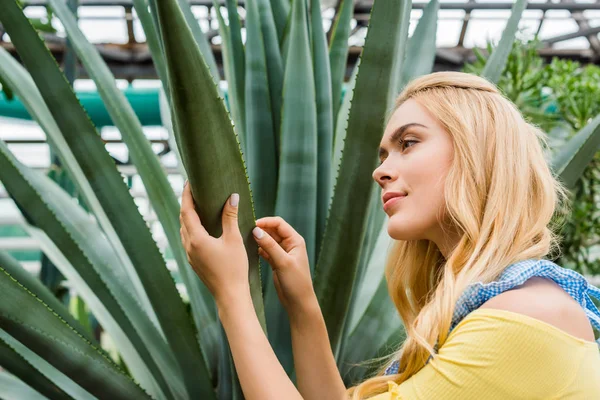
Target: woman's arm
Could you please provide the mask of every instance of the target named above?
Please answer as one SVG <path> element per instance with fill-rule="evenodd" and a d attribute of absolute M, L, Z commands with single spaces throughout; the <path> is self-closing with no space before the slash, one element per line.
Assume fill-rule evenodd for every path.
<path fill-rule="evenodd" d="M 320 400 L 324 399 L 337 400 L 347 400 L 346 389 L 339 372 L 332 352 L 324 319 L 316 297 L 303 305 L 303 309 L 298 309 L 289 313 L 291 330 L 294 363 L 296 371 L 298 388 L 304 400 Z"/>
<path fill-rule="evenodd" d="M 247 400 L 278 400 L 282 399 L 291 400 L 302 400 L 302 397 L 288 376 L 276 357 L 261 327 L 255 312 L 249 291 L 246 293 L 242 293 L 222 299 L 217 300 L 218 313 L 227 336 L 236 369 L 244 395 Z"/>

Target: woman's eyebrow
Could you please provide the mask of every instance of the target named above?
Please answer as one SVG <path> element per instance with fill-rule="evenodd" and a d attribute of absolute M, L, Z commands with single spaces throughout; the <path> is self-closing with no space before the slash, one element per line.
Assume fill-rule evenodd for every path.
<path fill-rule="evenodd" d="M 424 128 L 428 128 L 424 125 L 419 123 L 408 123 L 398 128 L 393 132 L 388 141 L 391 144 L 395 144 L 393 143 L 397 142 L 404 132 L 409 128 L 415 126 L 419 126 Z M 384 155 L 387 154 L 387 150 L 385 148 L 381 147 L 380 147 L 378 151 L 379 158 L 380 157 Z"/>

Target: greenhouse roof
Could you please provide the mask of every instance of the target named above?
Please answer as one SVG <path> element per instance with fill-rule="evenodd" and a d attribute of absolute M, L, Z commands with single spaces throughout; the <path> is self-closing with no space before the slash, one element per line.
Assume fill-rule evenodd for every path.
<path fill-rule="evenodd" d="M 575 59 L 585 63 L 598 63 L 600 59 L 600 3 L 593 0 L 570 0 L 560 1 L 530 0 L 520 22 L 522 38 L 530 38 L 537 34 L 545 45 L 539 53 L 548 58 L 555 56 Z M 145 41 L 145 36 L 130 0 L 79 0 L 79 15 L 81 28 L 90 41 L 97 44 L 116 77 L 131 80 L 138 78 L 155 78 L 156 76 Z M 436 67 L 444 69 L 457 69 L 467 60 L 473 57 L 471 49 L 475 47 L 484 48 L 487 41 L 498 42 L 509 16 L 513 1 L 502 1 L 440 0 L 440 6 L 437 36 L 437 48 Z M 373 0 L 356 0 L 350 42 L 349 67 L 354 65 L 366 36 L 369 15 Z M 193 11 L 205 33 L 211 41 L 217 61 L 220 65 L 220 39 L 216 14 L 211 0 L 191 0 Z M 57 34 L 45 34 L 45 40 L 60 62 L 65 46 L 64 28 L 56 17 L 51 20 Z M 42 19 L 46 17 L 45 0 L 23 0 L 29 17 Z M 323 22 L 325 29 L 329 30 L 336 12 L 338 0 L 322 0 Z M 414 0 L 409 35 L 413 32 L 427 2 Z M 14 53 L 8 35 L 1 35 L 5 43 L 0 44 Z M 240 16 L 244 18 L 244 1 L 240 0 Z M 83 70 L 80 77 L 86 77 Z M 227 14 L 223 7 L 225 19 Z"/>

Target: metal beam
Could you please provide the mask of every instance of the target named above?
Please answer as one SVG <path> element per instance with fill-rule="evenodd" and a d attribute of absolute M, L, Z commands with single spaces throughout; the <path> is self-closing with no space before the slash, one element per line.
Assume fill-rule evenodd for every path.
<path fill-rule="evenodd" d="M 579 31 L 567 34 L 557 36 L 542 40 L 541 42 L 549 45 L 563 41 L 572 39 L 584 36 L 586 37 L 600 33 L 600 27 L 596 27 L 590 28 L 589 27 L 585 29 L 580 29 Z"/>

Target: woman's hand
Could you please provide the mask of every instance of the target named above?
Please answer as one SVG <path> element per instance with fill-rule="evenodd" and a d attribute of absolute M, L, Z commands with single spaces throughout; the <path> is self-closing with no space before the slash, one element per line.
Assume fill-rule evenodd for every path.
<path fill-rule="evenodd" d="M 180 214 L 181 229 L 180 234 L 190 264 L 196 273 L 213 295 L 217 302 L 227 299 L 236 294 L 246 294 L 250 292 L 248 277 L 249 264 L 242 236 L 238 224 L 238 210 L 239 194 L 232 194 L 225 205 L 222 214 L 222 235 L 218 238 L 211 237 L 203 226 L 198 215 L 195 210 L 190 185 L 186 182 L 183 192 Z"/>
<path fill-rule="evenodd" d="M 259 246 L 259 255 L 266 259 L 272 268 L 274 283 L 279 299 L 288 313 L 292 312 L 306 304 L 310 304 L 315 299 L 315 295 L 311 277 L 307 252 L 304 238 L 293 229 L 283 218 L 277 216 L 260 218 L 256 222 L 259 232 L 263 231 L 263 236 L 259 238 L 256 233 L 257 228 L 253 231 L 255 239 Z"/>

